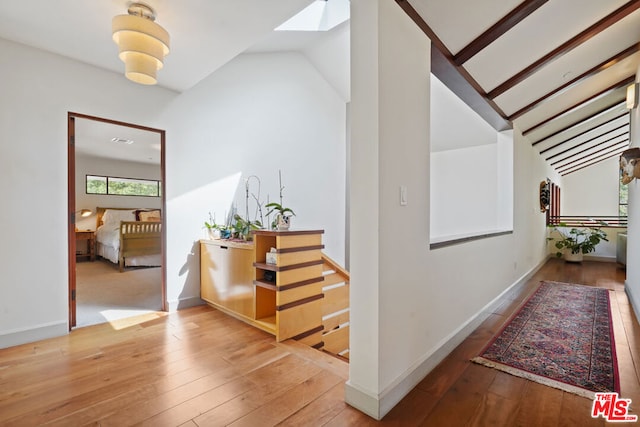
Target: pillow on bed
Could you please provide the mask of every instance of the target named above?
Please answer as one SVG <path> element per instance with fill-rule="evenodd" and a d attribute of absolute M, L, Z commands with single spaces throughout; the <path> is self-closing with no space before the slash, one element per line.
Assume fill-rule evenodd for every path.
<path fill-rule="evenodd" d="M 124 210 L 106 209 L 102 217 L 103 224 L 108 225 L 115 224 L 119 226 L 121 221 L 135 221 L 135 210 Z"/>
<path fill-rule="evenodd" d="M 161 211 L 159 210 L 138 210 L 137 212 L 136 210 L 137 220 L 140 221 L 147 221 L 160 222 L 161 220 Z"/>

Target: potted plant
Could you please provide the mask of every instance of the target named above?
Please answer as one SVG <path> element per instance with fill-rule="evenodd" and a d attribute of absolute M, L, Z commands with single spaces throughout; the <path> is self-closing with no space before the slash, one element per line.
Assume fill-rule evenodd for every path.
<path fill-rule="evenodd" d="M 549 237 L 548 241 L 555 241 L 555 246 L 558 250 L 555 256 L 560 257 L 564 255 L 566 261 L 571 262 L 581 262 L 583 259 L 583 255 L 595 251 L 596 246 L 602 241 L 608 241 L 606 234 L 601 228 L 595 227 L 589 227 L 579 228 L 573 227 L 569 229 L 565 224 L 562 223 L 557 226 L 551 228 L 558 233 L 561 237 Z"/>
<path fill-rule="evenodd" d="M 252 221 L 246 220 L 238 214 L 234 215 L 235 223 L 233 226 L 233 230 L 232 237 L 248 241 L 252 239 L 251 230 L 258 230 L 262 228 L 260 221 Z"/>
<path fill-rule="evenodd" d="M 208 232 L 209 238 L 213 240 L 214 239 L 220 239 L 222 236 L 222 231 L 226 230 L 226 226 L 217 224 L 214 217 L 212 215 L 209 211 L 209 221 L 204 221 L 204 225 Z"/>
<path fill-rule="evenodd" d="M 290 226 L 291 220 L 291 216 L 296 216 L 293 210 L 287 207 L 283 207 L 280 203 L 272 202 L 264 206 L 271 209 L 267 212 L 267 216 L 270 216 L 274 212 L 278 212 L 272 224 L 272 228 L 279 230 L 288 230 Z"/>

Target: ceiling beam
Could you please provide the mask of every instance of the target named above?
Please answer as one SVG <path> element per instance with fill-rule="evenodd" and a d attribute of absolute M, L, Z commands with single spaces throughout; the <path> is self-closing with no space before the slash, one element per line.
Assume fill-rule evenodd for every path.
<path fill-rule="evenodd" d="M 591 96 L 569 107 L 546 119 L 527 129 L 522 132 L 524 136 L 546 125 L 554 120 L 564 116 L 566 116 L 586 106 L 586 104 L 590 103 L 600 98 L 607 96 L 617 90 L 625 87 L 634 82 L 636 76 L 632 75 L 623 80 L 618 82 Z M 624 99 L 625 93 L 621 99 L 616 101 L 616 104 L 622 100 Z M 612 108 L 615 104 L 612 104 L 605 108 Z M 584 119 L 580 119 L 582 122 Z"/>
<path fill-rule="evenodd" d="M 554 137 L 573 128 L 583 126 L 588 121 L 598 117 L 598 116 L 606 114 L 612 110 L 617 108 L 621 105 L 617 103 L 612 107 L 608 107 L 595 113 L 589 117 L 586 118 L 581 121 L 568 126 L 553 133 L 540 140 L 533 142 L 532 145 L 533 146 L 543 143 L 549 139 Z M 564 140 L 560 141 L 560 143 L 555 145 L 551 148 L 562 144 L 603 126 L 629 114 L 626 110 L 625 112 L 615 116 L 604 122 L 588 128 Z"/>
<path fill-rule="evenodd" d="M 548 161 L 556 157 L 594 141 L 602 137 L 608 136 L 613 130 L 608 132 L 602 134 L 573 146 L 545 159 L 547 161 Z M 629 132 L 628 130 L 613 136 L 594 145 L 588 149 L 594 148 L 606 143 L 614 140 L 621 137 L 629 137 Z M 565 158 L 552 163 L 550 164 L 553 166 L 574 156 L 584 151 L 582 151 L 575 154 L 570 155 Z M 618 130 L 620 129 L 613 129 Z"/>
<path fill-rule="evenodd" d="M 591 142 L 608 134 L 616 131 L 621 129 L 625 129 L 625 132 L 629 132 L 629 125 L 630 124 L 626 123 L 621 126 L 603 132 L 597 135 L 582 142 L 581 144 L 585 144 Z M 582 135 L 582 134 L 573 137 L 568 140 L 552 146 L 541 151 L 539 155 L 542 155 L 548 151 L 555 149 Z M 557 153 L 552 156 L 546 158 L 547 161 L 553 159 L 553 158 L 565 153 L 571 149 L 567 149 L 567 150 Z M 597 129 L 599 126 L 588 130 L 591 131 Z M 601 126 L 603 126 L 608 123 L 603 123 Z M 576 145 L 573 147 L 578 147 L 581 145 Z"/>
<path fill-rule="evenodd" d="M 590 166 L 592 166 L 610 158 L 614 157 L 622 153 L 626 149 L 625 147 L 615 150 L 611 153 L 600 158 L 595 158 L 591 160 L 584 162 L 580 165 L 575 165 L 571 168 L 567 169 L 563 171 L 559 172 L 562 176 L 572 173 Z M 577 169 L 573 169 L 574 167 L 578 167 Z M 585 166 L 579 167 L 578 166 L 584 165 Z"/>
<path fill-rule="evenodd" d="M 572 159 L 574 157 L 585 152 L 577 153 L 562 160 L 552 163 L 552 166 L 559 163 L 569 160 L 569 162 L 565 164 L 556 166 L 560 169 L 568 167 L 575 163 L 595 155 L 604 151 L 606 151 L 614 147 L 618 148 L 622 144 L 628 145 L 629 139 L 624 140 L 620 141 L 609 144 L 604 147 L 578 158 Z M 588 149 L 591 149 L 600 146 L 602 143 L 597 145 Z"/>
<path fill-rule="evenodd" d="M 508 31 L 527 17 L 549 0 L 526 0 L 519 5 L 470 43 L 453 56 L 453 62 L 456 66 L 460 66 Z"/>
<path fill-rule="evenodd" d="M 547 54 L 490 91 L 487 95 L 489 99 L 494 99 L 520 83 L 551 62 L 557 59 L 590 39 L 640 8 L 640 0 L 631 0 L 618 9 L 596 23 Z"/>
<path fill-rule="evenodd" d="M 463 67 L 456 65 L 453 61 L 453 55 L 407 0 L 395 0 L 403 10 L 425 34 L 432 41 L 431 52 L 431 72 L 446 86 L 490 125 L 498 131 L 512 129 L 512 123 L 507 119 L 505 114 L 493 100 L 489 99 L 481 87 Z"/>
<path fill-rule="evenodd" d="M 599 73 L 617 64 L 628 57 L 636 53 L 640 50 L 640 43 L 637 43 L 622 51 L 594 67 L 586 72 L 542 96 L 529 104 L 523 107 L 509 116 L 509 120 L 513 121 L 521 116 L 537 107 L 544 102 L 551 100 L 565 93 L 565 92 Z"/>

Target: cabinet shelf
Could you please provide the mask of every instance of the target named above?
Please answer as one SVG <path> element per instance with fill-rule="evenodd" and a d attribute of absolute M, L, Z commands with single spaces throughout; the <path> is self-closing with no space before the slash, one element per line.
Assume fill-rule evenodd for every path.
<path fill-rule="evenodd" d="M 257 286 L 270 290 L 276 291 L 277 290 L 275 285 L 271 282 L 269 282 L 262 280 L 254 280 L 254 284 Z"/>
<path fill-rule="evenodd" d="M 307 262 L 296 264 L 284 266 L 277 266 L 277 265 L 258 262 L 254 262 L 253 266 L 260 269 L 265 270 L 277 272 L 284 271 L 293 270 L 311 266 L 323 264 L 322 258 L 318 260 L 315 260 Z"/>

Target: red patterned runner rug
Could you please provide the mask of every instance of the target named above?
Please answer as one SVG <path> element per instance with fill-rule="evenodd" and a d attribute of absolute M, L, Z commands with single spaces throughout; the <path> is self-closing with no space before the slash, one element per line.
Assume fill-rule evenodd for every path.
<path fill-rule="evenodd" d="M 527 379 L 592 399 L 596 392 L 620 392 L 619 379 L 609 301 L 609 291 L 605 289 L 566 283 L 544 281 L 480 354 L 472 361 Z"/>

